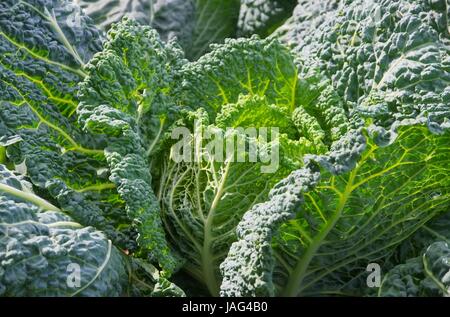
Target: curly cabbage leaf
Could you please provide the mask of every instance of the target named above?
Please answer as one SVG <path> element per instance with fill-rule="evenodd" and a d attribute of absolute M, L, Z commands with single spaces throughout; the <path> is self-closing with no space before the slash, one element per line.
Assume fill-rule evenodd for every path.
<path fill-rule="evenodd" d="M 211 45 L 213 51 L 194 62 L 186 64 L 182 69 L 183 85 L 177 93 L 181 104 L 192 109 L 197 109 L 201 107 L 207 111 L 210 116 L 215 117 L 224 104 L 236 103 L 240 95 L 251 95 L 264 96 L 269 104 L 273 104 L 290 115 L 301 105 L 316 124 L 326 130 L 333 126 L 339 127 L 346 119 L 346 109 L 340 97 L 326 84 L 322 84 L 316 74 L 299 76 L 299 71 L 294 62 L 294 57 L 287 48 L 282 45 L 276 40 L 260 40 L 257 35 L 249 39 L 227 39 L 223 45 Z M 302 120 L 293 119 L 301 130 Z M 300 118 L 303 114 L 294 115 Z M 320 114 L 326 110 L 327 114 Z M 305 137 L 310 138 L 306 132 Z M 307 129 L 302 129 L 304 133 Z M 334 133 L 338 134 L 337 129 Z"/>
<path fill-rule="evenodd" d="M 71 216 L 74 220 L 87 226 L 91 225 L 106 232 L 113 241 L 122 247 L 133 249 L 132 232 L 128 230 L 123 200 L 119 197 L 114 184 L 108 180 L 108 166 L 103 153 L 105 138 L 95 138 L 82 132 L 81 127 L 77 124 L 76 111 L 78 101 L 76 97 L 77 85 L 86 75 L 83 67 L 96 51 L 101 49 L 99 33 L 90 23 L 86 16 L 80 16 L 80 26 L 74 26 L 67 22 L 74 8 L 68 1 L 55 2 L 53 8 L 47 8 L 44 1 L 1 1 L 0 8 L 0 130 L 2 146 L 6 147 L 8 159 L 20 170 L 28 176 L 33 184 L 39 188 L 48 191 Z M 123 230 L 115 230 L 123 224 Z"/>
<path fill-rule="evenodd" d="M 111 31 L 104 51 L 92 57 L 95 52 L 101 49 L 99 32 L 90 24 L 90 19 L 83 15 L 78 26 L 68 20 L 74 6 L 65 1 L 55 2 L 52 8 L 46 7 L 47 1 L 27 1 L 5 1 L 1 3 L 0 24 L 0 101 L 0 130 L 3 146 L 7 145 L 7 157 L 31 179 L 32 183 L 57 201 L 61 208 L 84 226 L 93 226 L 107 233 L 116 245 L 133 253 L 140 247 L 169 272 L 175 269 L 175 261 L 169 251 L 160 222 L 158 204 L 152 190 L 147 158 L 157 145 L 161 133 L 173 114 L 173 103 L 165 96 L 168 84 L 172 79 L 172 71 L 169 66 L 172 61 L 177 65 L 183 62 L 178 50 L 160 42 L 154 31 L 145 30 L 136 37 L 136 23 L 126 20 Z"/>
<path fill-rule="evenodd" d="M 423 125 L 407 125 L 397 128 L 398 135 L 390 145 L 378 144 L 374 138 L 360 133 L 351 133 L 356 139 L 351 140 L 344 138 L 335 144 L 328 155 L 312 157 L 307 168 L 293 173 L 273 189 L 268 202 L 256 206 L 245 214 L 238 228 L 239 241 L 233 244 L 227 258 L 221 265 L 224 281 L 221 288 L 221 294 L 227 296 L 256 296 L 277 294 L 287 296 L 331 294 L 357 295 L 365 286 L 366 266 L 371 262 L 381 263 L 395 251 L 395 247 L 435 216 L 447 211 L 450 198 L 450 182 L 445 176 L 448 172 L 448 162 L 445 152 L 450 136 L 448 132 L 442 135 L 433 134 Z M 321 172 L 313 162 L 319 162 Z"/>
<path fill-rule="evenodd" d="M 158 262 L 168 273 L 173 272 L 178 264 L 167 246 L 160 219 L 158 202 L 152 188 L 152 178 L 150 173 L 148 156 L 152 154 L 152 150 L 158 143 L 162 132 L 170 121 L 176 106 L 171 96 L 171 85 L 175 84 L 177 70 L 183 61 L 181 53 L 176 48 L 161 42 L 157 33 L 149 27 L 142 27 L 136 22 L 126 18 L 120 23 L 115 25 L 108 33 L 108 38 L 103 51 L 95 55 L 86 67 L 88 75 L 80 87 L 79 97 L 80 103 L 77 110 L 80 124 L 89 132 L 103 136 L 108 136 L 108 143 L 104 150 L 106 159 L 110 168 L 110 179 L 116 186 L 119 193 L 126 203 L 126 210 L 129 216 L 138 222 L 139 232 L 138 241 L 150 254 L 153 260 Z M 151 129 L 154 125 L 158 128 Z"/>
<path fill-rule="evenodd" d="M 224 277 L 220 293 L 225 296 L 297 295 L 360 295 L 365 289 L 366 266 L 372 262 L 382 263 L 392 256 L 399 245 L 437 215 L 448 211 L 449 197 L 448 164 L 447 160 L 450 121 L 448 79 L 450 75 L 449 54 L 448 10 L 445 1 L 404 1 L 348 1 L 342 6 L 330 2 L 328 7 L 311 3 L 312 16 L 298 15 L 302 10 L 295 10 L 300 23 L 291 23 L 293 29 L 281 40 L 294 44 L 299 57 L 300 75 L 318 71 L 325 86 L 328 82 L 349 111 L 353 126 L 360 127 L 334 142 L 326 155 L 307 157 L 306 166 L 279 183 L 272 191 L 267 202 L 257 205 L 245 214 L 237 229 L 238 241 L 233 244 L 227 258 L 220 267 Z"/>
<path fill-rule="evenodd" d="M 0 296 L 120 296 L 126 293 L 128 288 L 128 275 L 124 256 L 103 233 L 91 227 L 84 227 L 75 222 L 57 207 L 33 193 L 31 184 L 27 182 L 21 177 L 6 169 L 4 165 L 0 165 Z"/>
<path fill-rule="evenodd" d="M 449 49 L 450 41 L 448 4 L 446 0 L 430 1 L 396 0 L 355 1 L 325 2 L 329 4 L 318 5 L 316 1 L 304 1 L 317 10 L 315 14 L 306 18 L 302 9 L 305 4 L 301 2 L 294 14 L 292 23 L 287 25 L 288 32 L 281 36 L 282 42 L 292 45 L 298 54 L 305 71 L 318 69 L 331 83 L 337 92 L 348 104 L 348 108 L 356 108 L 366 116 L 372 117 L 377 125 L 388 127 L 396 120 L 413 119 L 422 114 L 432 116 L 431 121 L 438 121 L 449 116 L 448 106 L 450 95 Z"/>
<path fill-rule="evenodd" d="M 300 34 L 306 34 L 311 28 L 311 30 L 319 28 L 323 23 L 327 23 L 327 20 L 335 17 L 335 11 L 343 6 L 345 1 L 339 0 L 316 1 L 306 0 L 298 0 L 297 6 L 294 8 L 292 16 L 287 19 L 284 24 L 274 31 L 271 36 L 278 37 L 287 43 L 294 46 L 294 47 L 299 45 Z"/>

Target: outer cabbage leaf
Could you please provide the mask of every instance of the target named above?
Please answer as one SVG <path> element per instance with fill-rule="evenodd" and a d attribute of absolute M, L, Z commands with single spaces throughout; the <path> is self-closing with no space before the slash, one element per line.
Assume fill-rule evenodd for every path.
<path fill-rule="evenodd" d="M 436 242 L 430 245 L 422 256 L 408 260 L 406 263 L 397 266 L 388 272 L 384 278 L 379 291 L 379 296 L 393 296 L 398 297 L 415 296 L 444 296 L 448 297 L 450 294 L 450 250 L 448 242 Z"/>
<path fill-rule="evenodd" d="M 164 40 L 168 40 L 177 37 L 187 56 L 190 60 L 195 60 L 208 51 L 210 43 L 221 43 L 227 38 L 234 36 L 236 31 L 240 4 L 240 0 L 229 0 L 225 1 L 219 0 L 156 0 L 151 25 L 158 30 Z"/>
<path fill-rule="evenodd" d="M 85 63 L 99 47 L 100 36 L 87 17 L 81 16 L 78 26 L 69 22 L 74 6 L 64 1 L 54 2 L 52 8 L 46 8 L 46 1 L 6 2 L 1 3 L 0 30 L 1 103 L 0 114 L 0 128 L 3 146 L 7 145 L 8 158 L 46 195 L 56 200 L 59 206 L 75 220 L 86 226 L 93 226 L 105 232 L 117 245 L 132 252 L 137 250 L 136 239 L 138 235 L 141 249 L 147 252 L 169 272 L 176 267 L 166 244 L 158 213 L 158 204 L 151 189 L 147 157 L 157 145 L 161 132 L 173 114 L 172 104 L 165 95 L 170 78 L 172 60 L 179 60 L 178 51 L 160 43 L 153 31 L 145 30 L 132 41 L 131 37 L 139 33 L 135 23 L 126 21 L 110 32 L 110 41 L 105 44 L 105 51 L 94 57 L 87 67 Z M 115 74 L 114 65 L 123 82 L 106 80 Z M 131 120 L 132 111 L 138 111 L 140 126 Z M 120 107 L 115 103 L 110 104 L 111 97 L 122 97 Z M 107 120 L 119 116 L 123 121 L 115 121 L 109 127 Z M 77 97 L 78 83 L 84 80 L 79 97 Z M 79 123 L 75 114 L 78 107 L 80 118 Z M 144 57 L 150 57 L 144 64 Z M 139 111 L 132 106 L 139 105 Z"/>
<path fill-rule="evenodd" d="M 269 35 L 289 18 L 292 14 L 293 10 L 296 6 L 298 2 L 297 0 L 243 0 L 241 3 L 237 34 L 239 36 L 249 36 L 256 34 L 265 37 Z"/>
<path fill-rule="evenodd" d="M 82 132 L 75 114 L 78 102 L 76 96 L 77 84 L 87 75 L 83 69 L 84 63 L 100 48 L 99 33 L 90 23 L 88 17 L 81 15 L 79 27 L 68 23 L 70 17 L 75 8 L 69 1 L 55 1 L 52 8 L 46 8 L 47 1 L 2 1 L 0 5 L 0 131 L 2 146 L 6 147 L 9 159 L 18 169 L 27 174 L 33 184 L 55 199 L 62 208 L 76 221 L 86 226 L 90 225 L 106 232 L 111 239 L 123 248 L 135 248 L 132 230 L 124 212 L 124 203 L 118 194 L 114 184 L 108 180 L 108 165 L 104 157 L 103 148 L 106 143 L 104 138 L 95 138 Z"/>
<path fill-rule="evenodd" d="M 398 135 L 390 145 L 376 142 L 376 138 L 356 132 L 348 133 L 353 139 L 343 138 L 334 145 L 328 155 L 311 157 L 312 159 L 304 169 L 294 172 L 272 190 L 269 201 L 255 207 L 245 214 L 238 228 L 239 241 L 234 244 L 221 267 L 224 278 L 220 294 L 227 296 L 283 295 L 288 296 L 330 294 L 358 295 L 364 289 L 367 264 L 376 262 L 382 265 L 384 260 L 392 255 L 398 245 L 431 219 L 440 213 L 447 211 L 450 195 L 449 179 L 444 176 L 448 173 L 447 145 L 449 141 L 449 133 L 435 135 L 422 125 L 406 125 L 397 128 Z M 315 161 L 322 167 L 319 173 Z"/>
<path fill-rule="evenodd" d="M 126 16 L 144 25 L 149 25 L 153 14 L 153 7 L 155 0 L 75 0 L 87 15 L 92 18 L 95 24 L 102 30 L 108 30 L 113 23 L 118 23 Z"/>
<path fill-rule="evenodd" d="M 322 5 L 314 1 L 304 1 L 299 4 L 291 21 L 283 29 L 288 31 L 281 37 L 283 42 L 293 45 L 300 58 L 304 71 L 319 70 L 331 83 L 337 92 L 348 104 L 349 108 L 357 108 L 374 119 L 378 125 L 389 127 L 396 120 L 407 118 L 414 118 L 423 113 L 433 113 L 433 120 L 439 120 L 449 116 L 448 106 L 450 94 L 449 49 L 450 42 L 448 1 L 444 0 L 434 1 L 388 0 L 332 1 Z M 303 7 L 314 8 L 312 16 L 304 14 Z"/>
<path fill-rule="evenodd" d="M 176 110 L 175 104 L 171 95 L 172 85 L 176 87 L 177 70 L 183 61 L 182 56 L 178 49 L 161 42 L 156 32 L 149 27 L 140 26 L 137 22 L 125 18 L 121 23 L 114 25 L 108 33 L 108 38 L 103 51 L 95 55 L 86 67 L 88 75 L 80 86 L 78 114 L 80 122 L 86 131 L 108 137 L 108 143 L 105 149 L 105 156 L 111 170 L 110 179 L 117 187 L 118 192 L 126 203 L 126 211 L 130 218 L 136 220 L 139 230 L 138 243 L 169 273 L 174 270 L 177 264 L 166 243 L 159 213 L 159 205 L 153 190 L 148 157 L 158 143 L 162 132 L 169 123 Z"/>
<path fill-rule="evenodd" d="M 31 189 L 32 185 L 19 176 L 7 170 L 4 166 L 0 166 L 0 296 L 120 296 L 127 293 L 128 285 L 128 277 L 124 256 L 103 233 L 91 227 L 84 227 L 74 221 L 49 202 L 34 194 Z"/>

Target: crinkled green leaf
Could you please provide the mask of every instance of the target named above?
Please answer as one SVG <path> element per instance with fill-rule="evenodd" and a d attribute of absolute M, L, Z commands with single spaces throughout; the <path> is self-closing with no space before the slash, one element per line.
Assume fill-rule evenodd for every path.
<path fill-rule="evenodd" d="M 220 110 L 222 105 L 236 102 L 240 94 L 245 94 L 265 96 L 269 102 L 292 113 L 298 102 L 298 85 L 297 70 L 290 52 L 277 41 L 263 40 L 254 37 L 249 39 L 226 40 L 225 45 L 213 45 L 213 51 L 201 58 L 197 62 L 186 64 L 183 68 L 183 85 L 181 95 L 182 103 L 193 109 L 201 107 L 214 116 Z"/>
<path fill-rule="evenodd" d="M 0 164 L 0 296 L 120 296 L 126 294 L 128 285 L 128 277 L 125 265 L 125 259 L 123 255 L 102 232 L 98 231 L 91 227 L 84 227 L 74 221 L 49 202 L 34 194 L 31 189 L 32 185 Z"/>
<path fill-rule="evenodd" d="M 228 248 L 235 238 L 235 228 L 243 213 L 251 206 L 259 202 L 263 201 L 269 190 L 277 181 L 299 166 L 298 155 L 306 146 L 289 139 L 284 135 L 280 140 L 280 167 L 273 173 L 261 174 L 261 169 L 268 164 L 249 162 L 248 152 L 244 154 L 247 163 L 232 162 L 231 158 L 226 158 L 221 162 L 216 160 L 213 154 L 207 151 L 207 141 L 202 142 L 198 150 L 204 157 L 203 161 L 190 163 L 184 162 L 176 163 L 170 159 L 162 175 L 160 197 L 165 225 L 175 248 L 187 259 L 185 267 L 189 273 L 207 286 L 212 295 L 217 295 L 220 282 L 219 265 L 226 255 Z M 272 149 L 276 146 L 275 142 L 270 144 L 252 139 L 247 141 L 262 147 L 268 147 Z M 212 125 L 205 126 L 204 133 L 216 133 L 223 130 Z M 245 136 L 236 132 L 236 139 L 245 140 Z M 178 127 L 183 126 L 180 122 Z"/>
<path fill-rule="evenodd" d="M 299 45 L 300 35 L 307 35 L 308 30 L 314 30 L 318 28 L 328 20 L 334 18 L 335 11 L 342 6 L 343 6 L 345 1 L 339 0 L 316 1 L 308 0 L 298 0 L 298 5 L 294 8 L 292 16 L 287 19 L 284 24 L 277 29 L 272 35 L 273 36 L 279 37 L 286 43 L 294 46 L 294 47 Z"/>
<path fill-rule="evenodd" d="M 237 228 L 237 241 L 232 244 L 226 258 L 219 267 L 223 277 L 219 295 L 228 297 L 257 296 L 273 296 L 275 293 L 272 273 L 275 261 L 271 245 L 273 234 L 283 222 L 292 217 L 293 213 L 297 210 L 302 201 L 301 193 L 309 190 L 317 184 L 320 174 L 312 168 L 298 169 L 288 177 L 277 184 L 270 192 L 268 201 L 254 206 L 244 214 Z"/>
<path fill-rule="evenodd" d="M 50 3 L 37 1 L 2 1 L 0 6 L 0 131 L 3 146 L 7 146 L 8 157 L 19 169 L 29 177 L 34 185 L 48 192 L 75 220 L 85 225 L 91 225 L 106 232 L 110 238 L 124 248 L 134 248 L 133 235 L 129 220 L 124 212 L 124 203 L 118 194 L 114 184 L 109 181 L 108 165 L 102 152 L 107 140 L 102 137 L 95 138 L 82 132 L 81 127 L 77 124 L 76 111 L 78 100 L 76 96 L 78 83 L 87 75 L 82 66 L 100 47 L 100 37 L 98 32 L 84 15 L 80 16 L 79 25 L 71 25 L 70 18 L 77 8 L 67 1 L 55 1 L 52 7 L 47 7 Z"/>
<path fill-rule="evenodd" d="M 130 218 L 135 220 L 139 231 L 138 242 L 144 250 L 148 250 L 153 260 L 158 261 L 163 268 L 169 272 L 175 270 L 176 262 L 169 250 L 161 224 L 158 202 L 152 188 L 152 181 L 148 157 L 157 143 L 162 131 L 169 122 L 175 106 L 174 101 L 171 96 L 172 84 L 176 87 L 175 82 L 177 70 L 183 59 L 175 60 L 182 56 L 176 48 L 162 43 L 157 33 L 149 27 L 144 27 L 129 19 L 124 19 L 121 23 L 114 25 L 108 33 L 108 38 L 103 51 L 95 55 L 86 67 L 87 77 L 80 87 L 79 97 L 81 102 L 78 109 L 79 121 L 88 132 L 109 137 L 105 150 L 105 156 L 110 168 L 110 179 L 116 186 L 121 197 L 126 203 L 126 211 Z"/>
<path fill-rule="evenodd" d="M 328 155 L 311 158 L 321 166 L 320 179 L 315 176 L 318 172 L 314 165 L 296 172 L 276 186 L 267 202 L 253 208 L 245 214 L 238 228 L 238 240 L 232 247 L 221 268 L 224 278 L 220 294 L 228 296 L 282 295 L 361 294 L 365 292 L 365 267 L 372 262 L 389 261 L 397 246 L 437 215 L 448 210 L 449 188 L 448 175 L 449 109 L 448 79 L 450 75 L 449 58 L 448 8 L 445 1 L 430 2 L 401 0 L 395 1 L 372 0 L 319 3 L 311 1 L 302 1 L 286 26 L 289 30 L 281 40 L 296 45 L 300 78 L 309 73 L 317 73 L 326 88 L 329 82 L 333 88 L 331 92 L 350 114 L 352 126 L 363 129 L 347 132 L 345 137 L 335 138 Z M 315 140 L 323 140 L 324 136 L 317 127 L 310 131 L 311 123 L 304 127 L 300 124 L 301 130 Z M 305 122 L 313 122 L 310 116 L 311 110 L 305 114 L 306 105 L 295 114 Z M 339 127 L 329 120 L 335 116 L 327 115 L 321 126 Z"/>
<path fill-rule="evenodd" d="M 154 31 L 137 30 L 137 23 L 126 21 L 111 31 L 103 52 L 96 55 L 86 67 L 85 62 L 100 48 L 98 31 L 90 25 L 89 19 L 81 15 L 80 25 L 73 25 L 68 18 L 75 7 L 64 1 L 55 3 L 49 9 L 44 1 L 2 2 L 0 21 L 1 35 L 0 49 L 1 85 L 0 131 L 3 137 L 22 139 L 7 146 L 8 156 L 31 180 L 33 184 L 43 190 L 77 221 L 84 225 L 91 225 L 106 232 L 111 239 L 122 248 L 135 252 L 138 233 L 141 250 L 150 251 L 155 260 L 170 272 L 175 266 L 165 242 L 159 218 L 157 201 L 151 188 L 151 180 L 147 158 L 158 144 L 159 137 L 174 114 L 174 104 L 167 96 L 172 78 L 171 62 L 175 65 L 184 62 L 177 49 L 162 44 Z M 110 81 L 117 74 L 123 81 Z M 77 98 L 79 81 L 84 81 Z M 80 122 L 77 117 L 77 106 Z"/>
<path fill-rule="evenodd" d="M 396 120 L 407 118 L 414 118 L 423 113 L 430 116 L 432 121 L 440 121 L 449 116 L 448 104 L 450 100 L 450 42 L 448 0 L 428 1 L 400 0 L 360 0 L 356 1 L 327 2 L 321 5 L 316 1 L 304 1 L 299 4 L 290 23 L 285 26 L 288 30 L 281 38 L 283 42 L 293 45 L 300 58 L 304 71 L 319 70 L 332 84 L 336 91 L 348 104 L 349 108 L 357 108 L 366 115 L 373 117 L 377 124 L 388 127 Z M 305 14 L 304 7 L 313 14 Z"/>

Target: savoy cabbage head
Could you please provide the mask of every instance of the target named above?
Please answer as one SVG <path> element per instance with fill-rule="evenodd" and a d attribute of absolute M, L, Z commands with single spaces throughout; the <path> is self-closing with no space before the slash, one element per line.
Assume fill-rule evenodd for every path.
<path fill-rule="evenodd" d="M 182 106 L 191 109 L 177 122 L 173 129 L 186 126 L 191 133 L 191 146 L 201 159 L 187 162 L 175 162 L 170 145 L 165 152 L 167 156 L 159 183 L 159 195 L 164 223 L 173 245 L 187 259 L 186 268 L 192 276 L 205 284 L 213 295 L 218 295 L 220 282 L 219 266 L 226 256 L 231 243 L 236 240 L 235 228 L 245 212 L 255 205 L 266 200 L 270 189 L 292 171 L 302 167 L 304 154 L 323 153 L 330 142 L 345 130 L 346 116 L 341 103 L 331 105 L 326 101 L 339 99 L 328 91 L 316 99 L 307 96 L 309 85 L 308 79 L 298 79 L 298 71 L 290 52 L 276 41 L 252 39 L 229 40 L 223 45 L 213 47 L 211 52 L 195 62 L 184 65 L 181 72 L 184 82 L 178 100 Z M 232 144 L 222 142 L 223 150 L 232 153 L 221 160 L 210 150 L 208 141 L 195 142 L 195 120 L 202 123 L 204 134 L 217 135 L 229 135 L 236 142 Z M 277 163 L 268 160 L 251 161 L 251 145 L 263 152 L 278 151 Z M 243 129 L 277 127 L 279 135 L 268 138 L 247 134 Z M 243 153 L 235 153 L 239 141 L 250 144 Z M 324 109 L 323 116 L 314 114 Z M 303 101 L 307 107 L 298 108 Z M 340 131 L 334 128 L 343 125 Z M 241 161 L 236 157 L 243 154 Z M 273 171 L 263 172 L 273 167 Z"/>
<path fill-rule="evenodd" d="M 131 1 L 5 0 L 0 3 L 0 296 L 178 296 L 207 294 L 217 296 L 320 296 L 325 295 L 446 296 L 449 289 L 449 240 L 448 219 L 450 203 L 449 155 L 450 133 L 450 6 L 447 0 L 376 0 L 280 1 L 276 0 L 210 1 L 147 0 Z M 367 264 L 376 262 L 383 267 L 382 284 L 376 291 L 367 287 Z M 82 278 L 74 289 L 72 265 L 79 264 Z M 228 136 L 233 142 L 210 143 L 208 136 Z M 179 148 L 180 136 L 189 141 Z"/>

